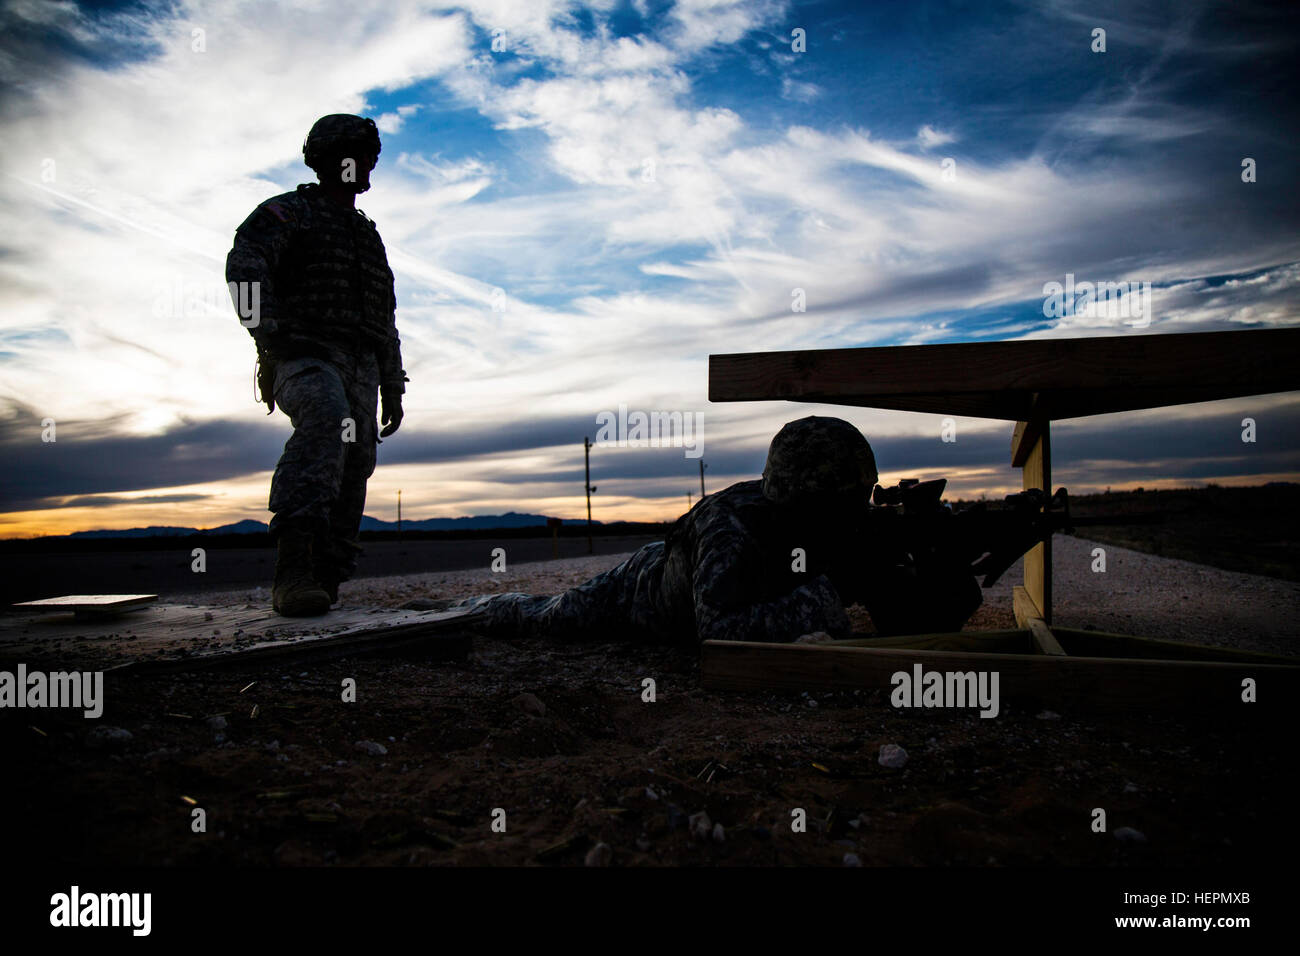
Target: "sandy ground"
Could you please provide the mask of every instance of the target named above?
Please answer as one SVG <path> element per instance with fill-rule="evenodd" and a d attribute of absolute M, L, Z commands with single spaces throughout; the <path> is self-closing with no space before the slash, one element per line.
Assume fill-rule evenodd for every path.
<path fill-rule="evenodd" d="M 1295 653 L 1300 630 L 1300 584 L 1166 558 L 1059 534 L 1053 541 L 1054 623 L 1066 628 L 1087 628 L 1278 653 Z M 630 556 L 621 554 L 510 565 L 501 573 L 484 569 L 364 579 L 343 584 L 339 596 L 342 605 L 396 607 L 418 596 L 437 599 L 513 591 L 550 594 L 581 583 Z M 1022 562 L 1017 562 L 984 596 L 984 603 L 966 629 L 1014 628 L 1011 587 L 1023 580 Z M 168 595 L 162 599 L 170 603 L 225 604 L 269 602 L 269 591 L 262 589 Z M 860 612 L 852 615 L 859 630 L 871 630 L 870 617 Z M 1105 571 L 1095 571 L 1097 547 L 1104 549 Z"/>
<path fill-rule="evenodd" d="M 62 711 L 0 711 L 0 744 L 18 770 L 3 789 L 4 818 L 23 822 L 10 837 L 10 851 L 73 864 L 296 865 L 961 865 L 1281 866 L 1293 860 L 1298 843 L 1292 729 L 1244 709 L 1206 719 L 1197 700 L 1179 714 L 1107 714 L 1078 708 L 1006 705 L 992 721 L 968 711 L 896 711 L 882 690 L 777 694 L 706 693 L 693 651 L 621 644 L 561 645 L 526 640 L 479 641 L 466 662 L 370 657 L 278 669 L 108 677 L 104 717 L 91 722 Z M 1057 539 L 1059 621 L 1272 650 L 1294 648 L 1297 586 L 1111 548 L 1105 574 L 1093 574 L 1088 542 Z M 399 605 L 416 596 L 447 597 L 507 588 L 545 592 L 581 581 L 615 559 L 603 558 L 512 567 L 509 573 L 461 572 L 359 581 L 344 587 L 347 601 Z M 1010 626 L 1010 589 L 1017 567 L 991 592 L 971 627 Z M 902 767 L 883 766 L 878 756 L 889 743 L 907 751 Z M 340 689 L 346 679 L 357 681 L 357 703 L 342 703 Z M 190 827 L 195 805 L 207 813 L 207 832 Z M 656 701 L 642 699 L 644 678 L 657 681 Z M 1091 827 L 1098 808 L 1108 814 L 1105 833 Z"/>

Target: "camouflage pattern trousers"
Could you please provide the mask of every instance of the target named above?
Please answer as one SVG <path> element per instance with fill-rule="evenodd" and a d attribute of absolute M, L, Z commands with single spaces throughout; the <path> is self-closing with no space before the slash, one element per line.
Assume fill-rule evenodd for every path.
<path fill-rule="evenodd" d="M 268 507 L 274 514 L 269 526 L 273 538 L 288 522 L 308 528 L 316 535 L 318 560 L 323 543 L 340 581 L 349 579 L 355 571 L 357 554 L 361 553 L 357 538 L 366 498 L 366 484 L 376 465 L 379 370 L 372 351 L 357 356 L 330 361 L 316 358 L 297 358 L 281 362 L 274 377 L 274 401 L 290 418 L 294 430 L 274 471 Z"/>
<path fill-rule="evenodd" d="M 694 639 L 686 622 L 686 633 L 682 633 L 682 609 L 670 607 L 663 584 L 665 542 L 654 542 L 639 549 L 624 562 L 578 586 L 553 596 L 536 596 L 516 592 L 473 597 L 446 605 L 446 609 L 482 611 L 487 617 L 481 630 L 493 637 L 537 637 L 563 641 L 677 641 Z"/>

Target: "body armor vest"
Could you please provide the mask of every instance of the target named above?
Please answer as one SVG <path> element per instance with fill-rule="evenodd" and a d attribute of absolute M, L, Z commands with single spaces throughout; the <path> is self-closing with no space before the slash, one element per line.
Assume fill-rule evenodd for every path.
<path fill-rule="evenodd" d="M 393 274 L 388 265 L 384 245 L 373 222 L 358 211 L 327 200 L 316 184 L 304 184 L 281 200 L 294 211 L 298 226 L 275 275 L 279 327 L 293 335 L 318 340 L 343 347 L 381 346 L 388 340 L 395 303 L 393 299 Z"/>

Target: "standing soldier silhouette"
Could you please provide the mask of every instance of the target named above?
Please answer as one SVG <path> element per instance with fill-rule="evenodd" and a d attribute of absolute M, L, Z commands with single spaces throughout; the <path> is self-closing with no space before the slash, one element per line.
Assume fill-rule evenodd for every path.
<path fill-rule="evenodd" d="M 250 299 L 258 304 L 254 316 L 240 316 L 257 344 L 261 396 L 272 413 L 277 404 L 289 416 L 294 430 L 274 471 L 269 498 L 270 532 L 278 547 L 273 590 L 273 609 L 287 617 L 325 614 L 337 599 L 338 584 L 354 574 L 367 480 L 374 472 L 378 439 L 395 433 L 401 421 L 405 377 L 395 322 L 394 279 L 376 225 L 354 206 L 356 195 L 370 188 L 369 177 L 382 148 L 374 121 L 345 113 L 319 118 L 303 141 L 304 160 L 320 180 L 262 202 L 238 228 L 225 270 L 237 308 Z M 382 400 L 382 432 L 376 422 L 377 391 Z M 256 299 L 240 290 L 257 288 Z"/>

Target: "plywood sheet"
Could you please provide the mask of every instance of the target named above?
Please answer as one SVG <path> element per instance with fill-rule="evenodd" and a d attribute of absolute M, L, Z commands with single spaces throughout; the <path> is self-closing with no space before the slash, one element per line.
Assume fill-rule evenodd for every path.
<path fill-rule="evenodd" d="M 51 662 L 66 667 L 105 669 L 123 665 L 184 668 L 296 656 L 354 653 L 412 643 L 441 641 L 448 656 L 462 656 L 469 649 L 465 631 L 481 618 L 477 614 L 460 611 L 419 611 L 377 608 L 341 608 L 317 618 L 285 618 L 263 605 L 219 606 L 183 605 L 153 605 L 124 616 L 95 620 L 35 612 L 13 612 L 0 617 L 0 662 Z"/>
<path fill-rule="evenodd" d="M 67 595 L 13 604 L 15 608 L 52 612 L 72 612 L 83 616 L 93 614 L 107 615 L 128 612 L 157 602 L 158 594 L 92 594 L 90 595 Z"/>

